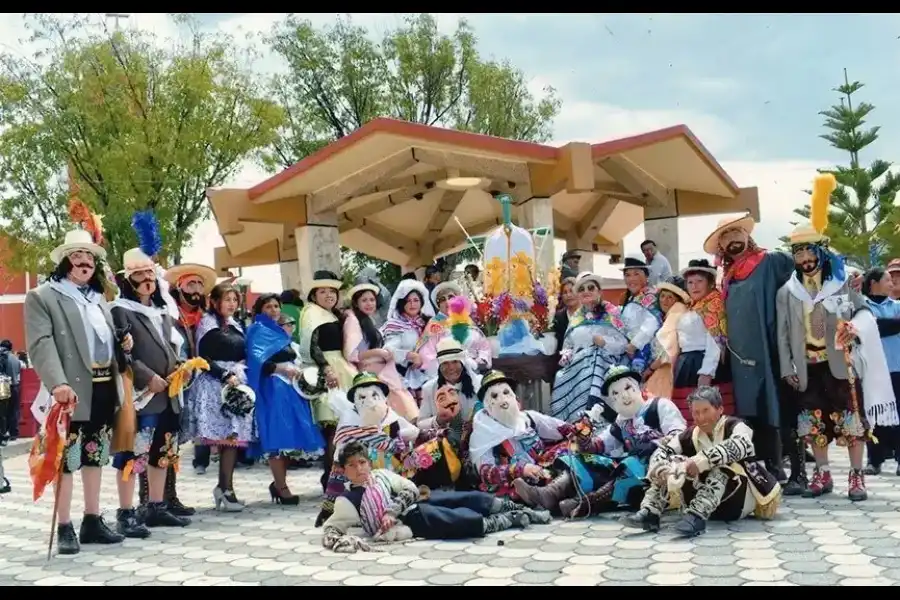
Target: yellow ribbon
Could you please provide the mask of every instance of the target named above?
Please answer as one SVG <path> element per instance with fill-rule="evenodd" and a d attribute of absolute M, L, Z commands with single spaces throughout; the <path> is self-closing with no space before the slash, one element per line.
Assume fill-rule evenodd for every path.
<path fill-rule="evenodd" d="M 192 373 L 197 370 L 204 371 L 209 370 L 209 365 L 207 361 L 199 356 L 188 360 L 181 364 L 176 371 L 171 374 L 168 378 L 169 385 L 168 390 L 169 396 L 173 398 L 179 395 L 183 390 Z"/>

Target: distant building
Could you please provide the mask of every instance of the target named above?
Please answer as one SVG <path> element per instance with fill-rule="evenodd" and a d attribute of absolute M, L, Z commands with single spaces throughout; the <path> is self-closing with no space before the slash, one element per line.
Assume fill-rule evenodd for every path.
<path fill-rule="evenodd" d="M 40 284 L 38 275 L 33 274 L 16 272 L 8 268 L 8 246 L 6 240 L 0 237 L 0 339 L 10 339 L 16 352 L 26 350 L 25 345 L 24 316 L 24 301 L 26 292 Z"/>

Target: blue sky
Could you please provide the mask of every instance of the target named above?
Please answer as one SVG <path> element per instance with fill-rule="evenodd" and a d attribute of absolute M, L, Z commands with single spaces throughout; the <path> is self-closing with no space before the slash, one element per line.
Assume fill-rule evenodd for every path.
<path fill-rule="evenodd" d="M 556 122 L 554 141 L 561 144 L 573 140 L 598 142 L 682 123 L 688 125 L 740 185 L 760 187 L 763 218 L 755 235 L 763 245 L 771 247 L 790 229 L 791 210 L 807 201 L 802 191 L 813 177 L 815 168 L 844 162 L 847 158 L 820 139 L 822 118 L 818 113 L 839 100 L 833 89 L 842 83 L 845 66 L 851 79 L 866 83 L 857 98 L 877 106 L 868 122 L 882 127 L 882 138 L 862 157 L 864 161 L 880 158 L 900 160 L 900 113 L 894 109 L 900 99 L 900 80 L 895 76 L 900 49 L 900 18 L 894 15 L 676 15 L 578 14 L 556 15 L 518 14 L 438 14 L 440 29 L 452 32 L 459 17 L 465 16 L 476 30 L 482 55 L 510 61 L 531 76 L 533 89 L 553 84 L 563 101 L 563 110 Z M 239 35 L 267 32 L 282 14 L 212 13 L 198 16 L 206 27 Z M 700 245 L 719 217 L 683 218 L 680 223 L 680 261 L 702 255 Z M 165 15 L 133 15 L 128 25 L 149 29 L 164 37 L 178 33 Z M 218 245 L 214 224 L 202 225 L 188 259 L 211 260 L 210 246 Z M 400 22 L 397 15 L 353 14 L 354 22 L 367 26 L 376 38 Z M 278 288 L 276 270 L 259 270 L 259 288 Z M 249 186 L 263 176 L 257 169 L 247 168 L 236 183 Z M 626 251 L 635 251 L 644 234 L 641 227 L 626 239 Z M 334 21 L 337 14 L 303 14 L 319 26 Z M 260 66 L 266 70 L 280 67 L 269 57 Z M 0 34 L 16 27 L 11 22 Z"/>

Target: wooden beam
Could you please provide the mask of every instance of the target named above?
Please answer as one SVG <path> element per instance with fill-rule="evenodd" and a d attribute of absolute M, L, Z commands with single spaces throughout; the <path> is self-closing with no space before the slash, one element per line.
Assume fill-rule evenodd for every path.
<path fill-rule="evenodd" d="M 693 216 L 743 212 L 748 211 L 758 223 L 760 219 L 759 192 L 757 187 L 740 188 L 737 197 L 730 198 L 690 191 L 678 190 L 676 195 L 677 199 L 678 216 Z"/>
<path fill-rule="evenodd" d="M 591 205 L 586 213 L 580 219 L 576 228 L 579 238 L 589 237 L 590 238 L 595 237 L 612 214 L 621 201 L 612 197 L 599 195 L 598 199 Z"/>
<path fill-rule="evenodd" d="M 413 175 L 406 175 L 395 177 L 367 186 L 355 194 L 354 197 L 359 197 L 386 191 L 391 191 L 403 188 L 414 187 L 422 185 L 427 186 L 429 190 L 435 187 L 435 182 L 447 178 L 447 173 L 446 169 L 433 168 L 434 169 Z"/>
<path fill-rule="evenodd" d="M 560 148 L 558 161 L 552 164 L 542 163 L 529 163 L 528 167 L 531 185 L 534 195 L 538 197 L 549 197 L 563 190 L 573 193 L 593 192 L 595 188 L 594 167 L 590 144 L 573 141 Z"/>
<path fill-rule="evenodd" d="M 523 183 L 529 182 L 529 173 L 527 163 L 523 162 L 516 162 L 489 157 L 434 150 L 426 148 L 415 147 L 412 152 L 417 161 L 439 167 L 454 169 L 470 173 L 474 176 L 483 177 L 495 180 Z"/>
<path fill-rule="evenodd" d="M 409 255 L 415 255 L 419 249 L 418 243 L 414 240 L 377 222 L 365 218 L 359 229 L 374 238 L 389 246 L 394 247 L 403 252 Z"/>
<path fill-rule="evenodd" d="M 341 203 L 358 194 L 367 187 L 375 183 L 397 175 L 413 166 L 418 162 L 413 151 L 407 149 L 396 153 L 331 185 L 319 190 L 309 197 L 308 205 L 310 213 L 315 214 L 323 213 L 335 208 Z"/>
<path fill-rule="evenodd" d="M 646 199 L 649 205 L 663 206 L 676 204 L 674 194 L 652 176 L 624 156 L 617 155 L 604 158 L 599 161 L 598 165 L 630 192 Z"/>
<path fill-rule="evenodd" d="M 435 240 L 439 238 L 449 220 L 453 215 L 466 195 L 466 191 L 456 191 L 442 190 L 443 194 L 438 200 L 424 233 L 424 238 L 420 246 L 419 257 L 425 265 L 433 262 Z"/>
<path fill-rule="evenodd" d="M 434 242 L 433 252 L 435 257 L 441 256 L 451 251 L 458 246 L 462 245 L 468 241 L 466 234 L 460 231 L 460 232 L 449 235 Z M 493 218 L 484 220 L 470 225 L 466 225 L 466 230 L 470 236 L 475 237 L 483 235 L 496 226 L 502 224 L 502 217 L 498 216 Z"/>
<path fill-rule="evenodd" d="M 372 201 L 359 207 L 343 212 L 339 217 L 338 226 L 341 233 L 358 228 L 364 219 L 414 199 L 414 196 L 427 193 L 435 188 L 433 180 L 425 183 L 399 189 L 381 198 Z"/>
<path fill-rule="evenodd" d="M 214 248 L 214 268 L 220 276 L 226 276 L 226 269 L 277 264 L 281 262 L 297 260 L 296 246 L 293 250 L 281 250 L 277 240 L 272 240 L 266 244 L 240 255 L 235 256 L 230 253 L 227 247 L 220 247 Z"/>

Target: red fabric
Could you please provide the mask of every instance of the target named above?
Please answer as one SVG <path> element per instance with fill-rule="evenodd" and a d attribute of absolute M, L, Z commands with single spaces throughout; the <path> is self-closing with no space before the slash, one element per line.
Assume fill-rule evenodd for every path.
<path fill-rule="evenodd" d="M 673 390 L 671 399 L 679 409 L 689 426 L 693 425 L 689 404 L 687 398 L 695 388 L 677 388 Z M 732 383 L 716 384 L 723 399 L 723 407 L 725 416 L 734 416 L 736 411 L 735 402 Z"/>
<path fill-rule="evenodd" d="M 767 252 L 763 249 L 758 248 L 754 249 L 749 249 L 735 260 L 727 269 L 724 275 L 722 285 L 722 294 L 723 300 L 727 295 L 728 289 L 732 280 L 741 281 L 747 279 L 766 256 Z"/>
<path fill-rule="evenodd" d="M 54 403 L 50 409 L 42 435 L 37 436 L 34 440 L 29 458 L 29 467 L 33 485 L 33 498 L 35 502 L 40 499 L 48 485 L 55 482 L 60 473 L 71 416 L 62 405 Z"/>

